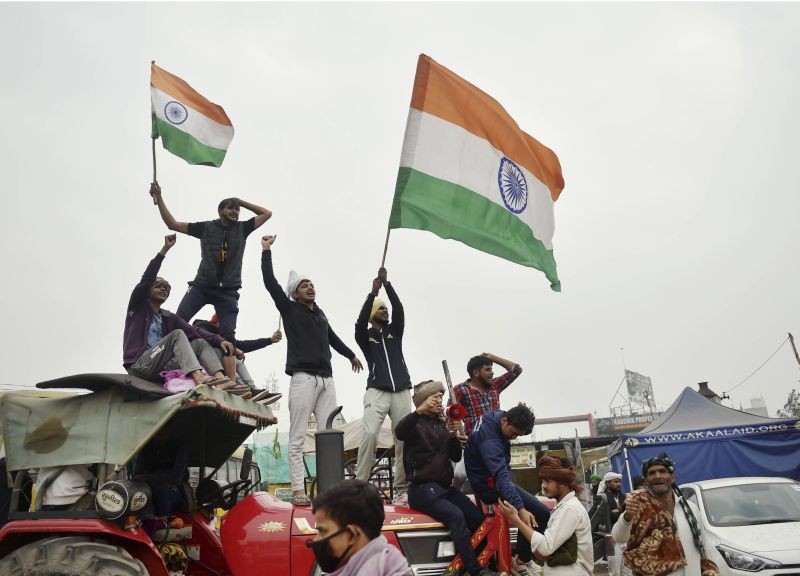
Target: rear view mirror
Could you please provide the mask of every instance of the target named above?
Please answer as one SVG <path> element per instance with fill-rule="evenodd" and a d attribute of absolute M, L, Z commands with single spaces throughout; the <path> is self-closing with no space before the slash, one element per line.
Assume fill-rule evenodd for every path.
<path fill-rule="evenodd" d="M 250 477 L 250 469 L 252 462 L 253 455 L 253 451 L 249 448 L 245 448 L 244 451 L 241 464 L 240 477 L 241 480 L 248 480 Z"/>

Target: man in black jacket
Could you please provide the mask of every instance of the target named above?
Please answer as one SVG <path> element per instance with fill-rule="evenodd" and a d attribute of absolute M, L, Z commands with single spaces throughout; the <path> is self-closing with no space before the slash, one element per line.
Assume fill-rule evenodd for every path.
<path fill-rule="evenodd" d="M 332 376 L 331 347 L 343 356 L 349 359 L 354 372 L 359 372 L 363 368 L 359 359 L 332 330 L 324 313 L 316 304 L 314 284 L 308 279 L 293 273 L 285 294 L 274 275 L 271 248 L 277 236 L 262 236 L 262 274 L 264 283 L 282 318 L 287 340 L 287 350 L 286 373 L 291 376 L 288 402 L 290 414 L 289 449 L 288 459 L 293 493 L 292 503 L 296 505 L 310 505 L 311 501 L 305 493 L 303 454 L 303 445 L 310 415 L 314 414 L 320 429 L 324 427 L 327 418 L 337 405 L 335 387 Z"/>
<path fill-rule="evenodd" d="M 403 461 L 408 482 L 408 499 L 411 507 L 421 511 L 442 522 L 450 531 L 455 548 L 470 576 L 496 576 L 495 572 L 482 568 L 470 543 L 470 534 L 483 523 L 483 514 L 470 500 L 467 496 L 452 487 L 453 471 L 451 463 L 459 461 L 462 456 L 462 447 L 457 435 L 457 427 L 447 425 L 443 416 L 442 399 L 445 388 L 441 382 L 427 381 L 415 386 L 413 400 L 416 409 L 401 420 L 396 427 L 396 436 L 406 444 Z"/>
<path fill-rule="evenodd" d="M 411 380 L 404 360 L 402 346 L 405 320 L 404 309 L 393 287 L 387 279 L 387 271 L 382 266 L 372 284 L 372 288 L 363 305 L 355 324 L 355 339 L 364 354 L 369 371 L 366 390 L 363 401 L 363 434 L 359 449 L 356 475 L 359 479 L 368 480 L 375 462 L 375 451 L 379 432 L 387 415 L 391 418 L 393 434 L 399 421 L 412 411 L 410 395 Z M 407 484 L 403 467 L 403 443 L 395 438 L 395 468 L 394 483 L 396 504 L 407 504 Z M 392 307 L 392 323 L 385 303 L 377 296 L 382 285 L 385 289 Z"/>
<path fill-rule="evenodd" d="M 235 359 L 236 382 L 248 386 L 253 394 L 251 400 L 256 401 L 264 400 L 266 404 L 272 404 L 283 396 L 278 392 L 273 393 L 266 389 L 257 389 L 253 378 L 244 362 L 244 354 L 259 350 L 278 342 L 282 339 L 283 335 L 280 330 L 276 330 L 270 338 L 262 338 L 245 340 L 237 339 L 234 344 L 238 350 L 242 352 L 242 358 Z M 218 317 L 215 313 L 210 320 L 197 319 L 193 321 L 192 325 L 214 334 L 219 334 L 219 326 Z M 217 352 L 218 356 L 222 362 L 222 354 Z"/>

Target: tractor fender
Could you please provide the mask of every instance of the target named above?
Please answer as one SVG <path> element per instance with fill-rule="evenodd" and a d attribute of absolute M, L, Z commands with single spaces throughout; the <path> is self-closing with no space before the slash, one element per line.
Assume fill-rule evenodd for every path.
<path fill-rule="evenodd" d="M 12 551 L 37 540 L 51 537 L 55 534 L 96 537 L 119 546 L 128 551 L 132 557 L 142 562 L 150 576 L 170 576 L 159 553 L 146 533 L 140 529 L 123 529 L 116 524 L 98 519 L 37 519 L 35 520 L 17 520 L 7 523 L 0 531 L 0 558 L 4 557 Z"/>

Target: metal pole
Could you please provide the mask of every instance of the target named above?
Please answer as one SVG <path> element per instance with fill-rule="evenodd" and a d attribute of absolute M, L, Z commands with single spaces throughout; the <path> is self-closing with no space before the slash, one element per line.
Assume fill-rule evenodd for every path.
<path fill-rule="evenodd" d="M 798 363 L 799 366 L 800 364 L 800 355 L 798 355 L 798 351 L 795 345 L 793 335 L 790 333 L 788 333 L 788 337 L 794 353 L 796 359 Z"/>

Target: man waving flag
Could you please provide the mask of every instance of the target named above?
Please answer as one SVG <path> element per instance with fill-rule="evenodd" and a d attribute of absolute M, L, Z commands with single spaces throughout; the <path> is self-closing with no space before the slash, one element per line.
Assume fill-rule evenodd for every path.
<path fill-rule="evenodd" d="M 193 89 L 184 81 L 151 63 L 152 139 L 161 137 L 164 148 L 170 152 L 192 164 L 208 165 L 217 167 L 221 166 L 234 133 L 233 125 L 222 107 L 211 102 Z"/>
<path fill-rule="evenodd" d="M 552 248 L 554 228 L 553 205 L 564 186 L 560 164 L 555 153 L 523 131 L 498 102 L 479 89 L 423 54 L 419 57 L 389 227 L 428 230 L 445 239 L 454 239 L 477 249 L 544 272 L 554 291 L 561 291 Z"/>

